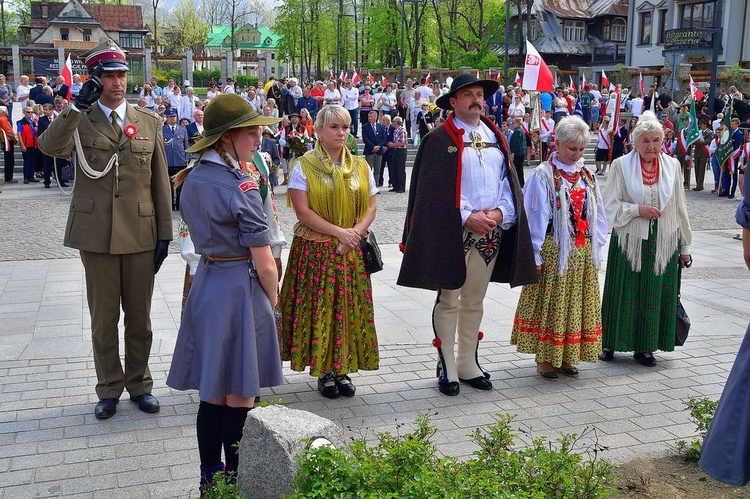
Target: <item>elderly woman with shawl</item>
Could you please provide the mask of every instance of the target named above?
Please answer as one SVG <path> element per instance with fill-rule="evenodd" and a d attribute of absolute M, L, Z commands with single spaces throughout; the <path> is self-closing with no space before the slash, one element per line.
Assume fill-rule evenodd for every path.
<path fill-rule="evenodd" d="M 510 343 L 515 344 L 519 352 L 536 354 L 537 372 L 544 380 L 558 380 L 558 373 L 572 377 L 578 376 L 578 370 L 573 366 L 581 362 L 596 362 L 601 346 L 601 321 L 598 276 L 602 248 L 606 242 L 607 224 L 602 197 L 594 175 L 583 165 L 583 155 L 590 136 L 588 125 L 578 117 L 567 116 L 560 119 L 555 131 L 557 151 L 531 173 L 524 189 L 524 206 L 527 214 L 539 279 L 538 283 L 524 286 L 517 308 Z"/>
<path fill-rule="evenodd" d="M 282 329 L 280 337 L 282 360 L 291 360 L 291 369 L 303 372 L 308 366 L 310 375 L 318 377 L 318 389 L 325 398 L 352 397 L 356 390 L 348 375 L 360 369 L 375 370 L 380 364 L 374 320 L 371 280 L 366 270 L 360 244 L 375 216 L 377 188 L 372 172 L 363 158 L 352 155 L 345 145 L 349 133 L 350 113 L 340 105 L 331 104 L 322 108 L 316 116 L 315 130 L 318 140 L 314 148 L 298 158 L 292 166 L 288 190 L 288 196 L 298 218 L 280 298 Z"/>
<path fill-rule="evenodd" d="M 681 168 L 677 160 L 661 152 L 664 130 L 653 112 L 647 111 L 639 119 L 633 132 L 634 150 L 613 162 L 604 197 L 607 218 L 613 229 L 609 250 L 602 307 L 603 332 L 602 343 L 604 348 L 600 360 L 611 361 L 615 351 L 633 351 L 635 360 L 645 366 L 653 366 L 657 363 L 653 355 L 654 350 L 673 351 L 675 344 L 675 330 L 678 295 L 678 268 L 691 265 L 690 247 L 692 236 L 686 205 Z"/>

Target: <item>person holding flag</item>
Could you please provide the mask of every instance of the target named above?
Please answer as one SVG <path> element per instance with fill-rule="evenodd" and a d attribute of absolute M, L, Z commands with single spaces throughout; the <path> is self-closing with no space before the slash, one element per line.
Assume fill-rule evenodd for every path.
<path fill-rule="evenodd" d="M 686 158 L 683 170 L 684 182 L 685 189 L 689 189 L 691 180 L 691 175 L 690 171 L 694 165 L 695 161 L 694 162 L 696 148 L 695 144 L 701 137 L 696 113 L 695 100 L 691 98 L 691 104 L 688 116 L 688 124 L 680 131 L 680 135 L 682 136 L 687 149 L 689 150 L 689 154 Z M 705 164 L 703 167 L 703 173 L 705 173 Z M 696 179 L 697 181 L 697 172 Z"/>

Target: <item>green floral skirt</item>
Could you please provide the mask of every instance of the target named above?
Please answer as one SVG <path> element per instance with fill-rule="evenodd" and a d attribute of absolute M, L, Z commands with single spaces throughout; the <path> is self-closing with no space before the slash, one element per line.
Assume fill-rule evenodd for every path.
<path fill-rule="evenodd" d="M 641 251 L 642 264 L 640 272 L 634 272 L 624 252 L 619 246 L 617 233 L 613 231 L 609 247 L 608 260 L 602 306 L 603 335 L 602 342 L 603 347 L 622 352 L 653 352 L 657 350 L 673 351 L 675 344 L 676 313 L 678 293 L 678 261 L 679 251 L 675 251 L 662 275 L 655 275 L 653 269 L 655 260 L 657 233 L 656 224 L 652 224 L 648 239 L 643 241 Z"/>
<path fill-rule="evenodd" d="M 551 237 L 547 236 L 541 250 L 544 265 L 537 284 L 523 286 L 516 312 L 511 337 L 511 344 L 515 344 L 519 352 L 536 354 L 536 362 L 549 362 L 559 369 L 563 362 L 574 365 L 580 362 L 595 362 L 601 349 L 601 335 L 602 331 L 598 277 L 597 270 L 593 263 L 590 239 L 587 239 L 585 246 L 571 253 L 568 260 L 568 268 L 562 276 L 557 275 L 559 252 Z"/>
<path fill-rule="evenodd" d="M 374 318 L 371 280 L 365 269 L 362 253 L 359 247 L 343 255 L 337 254 L 335 242 L 315 242 L 294 236 L 280 297 L 280 308 L 282 315 L 282 328 L 279 332 L 280 351 L 282 359 L 291 361 L 291 368 L 296 371 L 303 371 L 309 367 L 311 376 L 318 376 L 323 372 L 333 371 L 339 374 L 346 374 L 360 370 L 374 370 L 379 368 L 379 353 Z"/>

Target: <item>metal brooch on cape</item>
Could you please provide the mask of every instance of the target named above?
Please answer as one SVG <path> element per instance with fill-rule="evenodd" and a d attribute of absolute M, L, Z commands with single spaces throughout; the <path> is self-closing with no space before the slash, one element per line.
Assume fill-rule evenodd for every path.
<path fill-rule="evenodd" d="M 450 153 L 454 153 L 458 151 L 458 148 L 454 146 L 448 146 L 447 151 Z"/>

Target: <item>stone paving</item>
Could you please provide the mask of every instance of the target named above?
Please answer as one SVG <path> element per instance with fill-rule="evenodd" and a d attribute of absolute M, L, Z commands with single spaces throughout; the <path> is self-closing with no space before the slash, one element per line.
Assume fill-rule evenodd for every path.
<path fill-rule="evenodd" d="M 516 414 L 515 426 L 549 438 L 594 427 L 599 443 L 610 447 L 603 457 L 616 463 L 649 453 L 660 455 L 672 452 L 676 441 L 695 435 L 682 402 L 693 396 L 719 397 L 747 325 L 750 273 L 745 270 L 733 215 L 737 203 L 690 191 L 688 196 L 695 233 L 693 248 L 695 264 L 684 276 L 682 299 L 693 323 L 688 344 L 670 353 L 656 353 L 657 367 L 643 368 L 625 354 L 619 354 L 612 363 L 582 364 L 580 378 L 547 382 L 536 376 L 533 356 L 518 353 L 509 344 L 510 326 L 520 291 L 504 285 L 490 285 L 485 306 L 481 363 L 491 374 L 495 389 L 485 393 L 464 386 L 459 396 L 451 399 L 437 392 L 430 320 L 435 293 L 398 287 L 395 283 L 401 259 L 397 247 L 407 197 L 386 192 L 379 196 L 380 209 L 374 227 L 382 244 L 386 269 L 373 276 L 376 324 L 381 345 L 381 369 L 354 375 L 358 391 L 353 399 L 326 400 L 315 389 L 315 378 L 285 369 L 286 384 L 264 392 L 265 399 L 278 398 L 295 408 L 307 410 L 341 423 L 352 435 L 373 438 L 377 430 L 406 431 L 418 413 L 428 413 L 439 430 L 435 437 L 440 453 L 467 458 L 476 448 L 468 434 L 478 427 L 494 421 L 495 413 Z M 51 497 L 197 497 L 198 456 L 195 435 L 196 392 L 176 392 L 164 386 L 178 329 L 184 265 L 177 254 L 170 254 L 156 280 L 152 318 L 154 333 L 151 368 L 162 409 L 157 415 L 145 415 L 124 396 L 113 419 L 98 422 L 93 416 L 95 376 L 91 356 L 90 327 L 82 267 L 75 251 L 61 245 L 68 200 L 56 190 L 20 185 L 2 185 L 0 197 L 0 443 L 0 498 Z M 281 199 L 282 219 L 289 228 L 293 217 Z"/>

